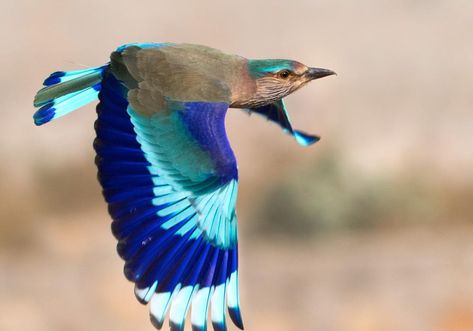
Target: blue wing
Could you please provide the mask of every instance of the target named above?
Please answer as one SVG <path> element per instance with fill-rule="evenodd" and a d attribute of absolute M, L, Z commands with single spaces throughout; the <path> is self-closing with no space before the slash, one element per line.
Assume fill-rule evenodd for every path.
<path fill-rule="evenodd" d="M 208 311 L 210 305 L 212 323 L 215 330 L 226 330 L 225 310 L 227 306 L 232 320 L 238 327 L 243 328 L 239 307 L 237 259 L 237 223 L 235 209 L 238 183 L 236 161 L 225 134 L 224 119 L 228 107 L 227 103 L 181 102 L 168 102 L 166 111 L 154 116 L 139 114 L 127 100 L 128 89 L 109 72 L 105 71 L 97 111 L 95 148 L 97 153 L 96 162 L 99 171 L 98 176 L 113 219 L 112 230 L 118 241 L 117 251 L 125 261 L 124 271 L 127 278 L 135 283 L 135 294 L 141 303 L 150 303 L 151 320 L 156 327 L 160 329 L 169 309 L 171 330 L 183 330 L 188 308 L 192 306 L 191 320 L 194 330 L 205 330 Z"/>
<path fill-rule="evenodd" d="M 262 115 L 269 120 L 274 122 L 281 126 L 285 132 L 291 134 L 296 140 L 300 144 L 304 146 L 310 145 L 321 139 L 318 136 L 305 133 L 301 131 L 293 129 L 286 110 L 284 103 L 282 99 L 281 99 L 270 104 L 263 106 L 257 108 L 249 109 L 249 111 Z"/>

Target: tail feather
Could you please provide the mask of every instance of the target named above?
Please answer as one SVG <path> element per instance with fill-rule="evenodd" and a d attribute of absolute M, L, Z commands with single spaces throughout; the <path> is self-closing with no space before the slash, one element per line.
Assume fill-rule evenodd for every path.
<path fill-rule="evenodd" d="M 41 125 L 60 117 L 97 99 L 101 86 L 103 72 L 108 65 L 83 70 L 71 71 L 68 72 L 60 71 L 52 73 L 43 83 L 45 87 L 38 91 L 34 99 L 34 107 L 40 107 L 33 117 L 36 125 Z"/>
<path fill-rule="evenodd" d="M 97 68 L 88 68 L 88 69 L 69 71 L 58 71 L 54 72 L 48 77 L 44 80 L 43 85 L 46 86 L 56 85 L 56 84 L 74 79 L 80 76 L 83 76 L 87 74 L 97 72 Z"/>

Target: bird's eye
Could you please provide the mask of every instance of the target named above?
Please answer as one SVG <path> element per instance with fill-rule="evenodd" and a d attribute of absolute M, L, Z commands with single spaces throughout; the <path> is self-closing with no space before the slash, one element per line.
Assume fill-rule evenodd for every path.
<path fill-rule="evenodd" d="M 288 70 L 283 70 L 278 73 L 279 78 L 286 79 L 290 76 L 290 71 Z"/>

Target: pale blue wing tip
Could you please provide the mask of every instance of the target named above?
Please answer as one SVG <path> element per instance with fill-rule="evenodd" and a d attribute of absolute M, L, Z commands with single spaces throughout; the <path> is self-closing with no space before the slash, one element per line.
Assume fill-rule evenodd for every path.
<path fill-rule="evenodd" d="M 299 144 L 304 146 L 308 146 L 313 144 L 320 140 L 320 138 L 319 136 L 307 134 L 303 132 L 295 130 L 293 134 L 294 137 Z"/>

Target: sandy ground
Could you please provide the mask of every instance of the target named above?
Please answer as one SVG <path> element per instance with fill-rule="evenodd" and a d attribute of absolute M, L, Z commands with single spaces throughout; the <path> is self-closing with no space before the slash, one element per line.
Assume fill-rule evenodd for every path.
<path fill-rule="evenodd" d="M 269 331 L 290 330 L 355 331 L 401 330 L 406 331 L 454 331 L 473 330 L 473 241 L 473 227 L 454 227 L 450 228 L 436 228 L 400 229 L 368 234 L 349 234 L 320 239 L 316 242 L 293 242 L 274 240 L 244 240 L 249 237 L 242 234 L 241 253 L 241 285 L 243 312 L 247 330 Z M 114 251 L 114 240 L 109 232 L 107 216 L 103 212 L 60 219 L 42 219 L 28 250 L 11 248 L 0 253 L 0 331 L 99 330 L 153 330 L 148 322 L 147 309 L 136 302 L 132 290 L 132 284 L 127 282 L 121 274 L 122 263 Z"/>

